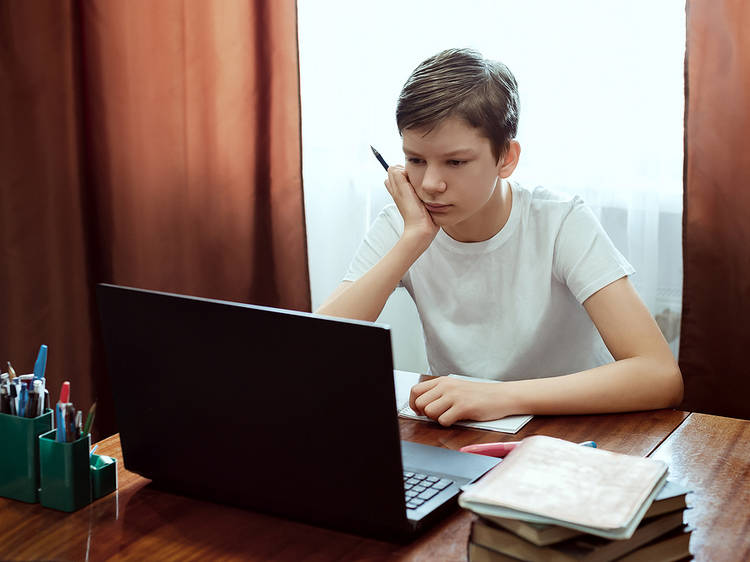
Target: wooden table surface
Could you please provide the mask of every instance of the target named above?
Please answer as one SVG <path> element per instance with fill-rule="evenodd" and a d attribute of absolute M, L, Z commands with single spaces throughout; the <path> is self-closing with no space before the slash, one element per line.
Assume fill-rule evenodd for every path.
<path fill-rule="evenodd" d="M 399 545 L 332 531 L 253 512 L 178 496 L 153 489 L 148 480 L 123 469 L 118 435 L 102 440 L 97 453 L 118 458 L 119 490 L 72 515 L 0 498 L 0 560 L 54 559 L 59 560 L 131 559 L 136 560 L 287 560 L 298 562 L 309 560 L 466 560 L 466 546 L 471 515 L 460 510 L 409 544 Z M 441 428 L 435 424 L 401 419 L 400 424 L 403 439 L 456 449 L 468 443 L 518 439 L 533 434 L 545 434 L 574 441 L 595 440 L 601 448 L 623 453 L 654 456 L 669 463 L 672 476 L 682 480 L 696 492 L 687 497 L 692 509 L 686 512 L 686 521 L 695 528 L 690 548 L 697 560 L 750 560 L 750 530 L 748 478 L 750 474 L 750 422 L 670 410 L 612 415 L 551 417 L 537 417 L 514 436 L 476 430 Z"/>

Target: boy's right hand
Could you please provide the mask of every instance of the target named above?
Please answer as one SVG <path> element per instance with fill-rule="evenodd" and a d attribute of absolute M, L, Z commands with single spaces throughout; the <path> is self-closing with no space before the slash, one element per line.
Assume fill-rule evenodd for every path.
<path fill-rule="evenodd" d="M 425 244 L 425 248 L 430 244 L 437 234 L 439 227 L 435 223 L 409 181 L 404 166 L 396 165 L 388 167 L 388 177 L 384 182 L 398 209 L 404 221 L 404 237 L 412 236 L 420 240 Z"/>

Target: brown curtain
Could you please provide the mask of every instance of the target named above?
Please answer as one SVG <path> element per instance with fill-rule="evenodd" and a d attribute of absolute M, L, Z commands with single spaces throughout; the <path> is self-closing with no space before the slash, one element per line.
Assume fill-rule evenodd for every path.
<path fill-rule="evenodd" d="M 750 419 L 750 370 L 748 359 L 750 344 L 750 36 L 750 10 L 745 0 L 687 0 L 687 80 L 685 191 L 684 218 L 684 285 L 680 364 L 686 383 L 685 409 Z"/>
<path fill-rule="evenodd" d="M 0 360 L 11 359 L 19 372 L 30 372 L 40 343 L 49 345 L 48 382 L 55 400 L 61 380 L 70 380 L 76 406 L 85 409 L 98 398 L 98 436 L 116 430 L 104 367 L 93 287 L 99 281 L 309 311 L 310 307 L 301 172 L 300 123 L 295 3 L 291 0 L 173 0 L 33 2 L 5 0 L 0 5 Z"/>

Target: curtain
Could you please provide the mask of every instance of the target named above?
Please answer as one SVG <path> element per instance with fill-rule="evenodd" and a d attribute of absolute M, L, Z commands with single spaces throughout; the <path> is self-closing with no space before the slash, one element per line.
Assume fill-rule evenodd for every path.
<path fill-rule="evenodd" d="M 750 224 L 747 219 L 750 214 L 750 92 L 750 36 L 746 33 L 750 23 L 750 11 L 744 0 L 689 0 L 687 4 L 687 91 L 684 237 L 684 308 L 680 362 L 686 388 L 683 408 L 697 411 L 750 419 L 750 381 L 747 364 L 747 351 L 750 346 Z"/>
<path fill-rule="evenodd" d="M 522 147 L 520 163 L 512 178 L 529 188 L 540 186 L 582 196 L 598 216 L 615 244 L 637 269 L 632 282 L 658 322 L 676 356 L 679 344 L 682 279 L 681 253 L 685 18 L 684 0 L 635 0 L 626 4 L 588 0 L 561 3 L 557 0 L 475 0 L 460 9 L 454 0 L 416 0 L 406 3 L 384 0 L 375 11 L 344 0 L 300 0 L 299 12 L 305 191 L 313 307 L 318 307 L 339 282 L 371 221 L 390 200 L 383 184 L 384 172 L 368 148 L 374 144 L 389 164 L 404 163 L 395 117 L 395 104 L 402 85 L 419 62 L 448 47 L 471 47 L 508 65 L 518 80 L 521 106 L 518 138 Z M 379 319 L 392 327 L 395 363 L 400 369 L 424 372 L 427 366 L 419 321 L 412 301 L 402 288 L 396 290 Z M 325 21 L 334 12 L 343 24 L 331 27 Z M 395 32 L 398 41 L 382 40 Z"/>
<path fill-rule="evenodd" d="M 204 2 L 199 0 L 26 2 L 21 0 L 0 3 L 0 283 L 0 357 L 13 360 L 17 371 L 30 372 L 40 343 L 49 345 L 48 384 L 55 400 L 61 380 L 70 380 L 75 404 L 83 410 L 96 398 L 100 436 L 115 431 L 111 398 L 105 374 L 93 286 L 103 282 L 309 311 L 310 307 L 301 170 L 300 123 L 295 3 L 290 0 Z"/>

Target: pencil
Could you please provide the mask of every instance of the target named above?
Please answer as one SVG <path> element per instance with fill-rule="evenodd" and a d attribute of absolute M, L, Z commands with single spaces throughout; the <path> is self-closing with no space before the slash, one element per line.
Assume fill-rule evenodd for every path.
<path fill-rule="evenodd" d="M 95 415 L 96 407 L 96 402 L 94 402 L 89 411 L 87 417 L 82 433 L 84 436 L 90 433 L 91 426 L 92 426 Z"/>
<path fill-rule="evenodd" d="M 373 153 L 377 159 L 386 171 L 388 171 L 388 165 L 380 154 L 371 144 L 370 147 Z"/>

